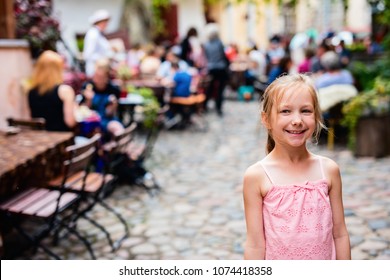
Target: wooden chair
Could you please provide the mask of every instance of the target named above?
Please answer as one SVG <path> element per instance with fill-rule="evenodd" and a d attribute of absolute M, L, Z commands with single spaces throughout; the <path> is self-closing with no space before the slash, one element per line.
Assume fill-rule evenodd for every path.
<path fill-rule="evenodd" d="M 46 123 L 45 119 L 41 118 L 23 119 L 7 118 L 8 125 L 10 126 L 14 126 L 18 127 L 31 129 L 36 130 L 44 130 L 45 128 Z"/>
<path fill-rule="evenodd" d="M 112 136 L 112 140 L 102 147 L 106 150 L 107 151 L 108 151 L 112 154 L 125 153 L 127 148 L 129 144 L 133 141 L 135 133 L 137 127 L 137 123 L 133 122 L 126 128 L 125 128 L 123 132 L 117 135 Z"/>
<path fill-rule="evenodd" d="M 106 165 L 110 173 L 115 174 L 116 178 L 116 184 L 120 183 L 143 187 L 151 196 L 161 190 L 161 188 L 155 179 L 154 175 L 144 167 L 144 162 L 151 154 L 154 144 L 157 140 L 158 134 L 162 126 L 162 121 L 157 121 L 156 126 L 148 130 L 137 129 L 137 124 L 133 123 L 128 127 L 119 135 L 113 136 L 112 141 L 103 146 Z"/>
<path fill-rule="evenodd" d="M 64 163 L 64 173 L 68 174 L 65 178 L 61 176 L 50 181 L 48 185 L 50 189 L 57 189 L 63 187 L 65 191 L 79 195 L 81 199 L 78 207 L 76 210 L 76 219 L 81 217 L 87 220 L 102 231 L 105 235 L 113 251 L 117 249 L 121 244 L 129 235 L 129 228 L 124 218 L 113 208 L 104 201 L 108 189 L 110 188 L 114 181 L 114 176 L 110 174 L 106 173 L 91 172 L 91 166 L 79 165 L 69 169 L 68 164 L 79 158 L 85 151 L 93 149 L 95 151 L 97 151 L 100 134 L 97 134 L 84 143 L 70 146 L 66 149 L 70 156 L 70 159 Z M 105 227 L 95 220 L 87 216 L 97 203 L 110 212 L 114 214 L 123 225 L 125 234 L 114 243 L 111 235 Z"/>
<path fill-rule="evenodd" d="M 169 102 L 169 109 L 171 113 L 174 117 L 166 122 L 166 128 L 170 129 L 172 127 L 181 128 L 185 128 L 190 125 L 194 125 L 194 128 L 199 131 L 207 131 L 207 124 L 205 118 L 203 118 L 204 104 L 206 97 L 206 92 L 208 87 L 210 83 L 210 77 L 206 75 L 201 75 L 193 77 L 193 83 L 191 86 L 191 94 L 187 97 L 171 96 Z M 179 121 L 177 122 L 173 121 L 177 118 L 179 115 Z M 171 119 L 173 122 L 171 123 Z"/>
<path fill-rule="evenodd" d="M 74 178 L 76 172 L 82 172 L 87 175 L 87 168 L 96 153 L 96 144 L 101 135 L 97 135 L 95 138 L 84 144 L 79 146 L 72 146 L 67 149 L 67 155 L 64 159 L 63 164 L 64 169 L 63 174 L 59 179 L 59 184 L 56 189 L 38 188 L 30 188 L 7 200 L 0 204 L 0 209 L 3 214 L 6 222 L 14 228 L 36 248 L 41 248 L 52 257 L 56 259 L 62 259 L 41 241 L 49 236 L 53 237 L 53 241 L 58 242 L 62 233 L 75 235 L 79 240 L 83 242 L 91 256 L 92 260 L 96 258 L 92 248 L 91 243 L 76 230 L 76 225 L 78 220 L 81 216 L 79 211 L 81 202 L 83 198 L 81 193 L 73 192 L 69 192 L 70 185 L 70 178 Z M 20 218 L 25 222 L 31 220 L 39 220 L 44 228 L 31 233 L 31 228 L 25 228 L 20 222 Z M 83 188 L 87 181 L 85 175 L 79 177 L 82 183 Z"/>
<path fill-rule="evenodd" d="M 180 115 L 180 120 L 178 124 L 173 124 L 180 128 L 185 128 L 190 125 L 195 124 L 195 129 L 201 131 L 207 131 L 207 125 L 203 117 L 203 113 L 204 103 L 206 99 L 206 95 L 202 93 L 196 94 L 198 93 L 194 93 L 187 97 L 171 97 L 169 104 L 169 108 L 172 113 L 175 117 Z M 167 124 L 167 128 L 170 129 L 169 121 Z M 197 117 L 195 122 L 195 116 Z"/>

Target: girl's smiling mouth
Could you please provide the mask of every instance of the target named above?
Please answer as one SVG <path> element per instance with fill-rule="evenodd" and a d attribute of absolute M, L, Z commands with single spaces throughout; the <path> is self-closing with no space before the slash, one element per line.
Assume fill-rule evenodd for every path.
<path fill-rule="evenodd" d="M 288 133 L 293 134 L 299 135 L 297 134 L 302 134 L 307 130 L 284 130 Z"/>

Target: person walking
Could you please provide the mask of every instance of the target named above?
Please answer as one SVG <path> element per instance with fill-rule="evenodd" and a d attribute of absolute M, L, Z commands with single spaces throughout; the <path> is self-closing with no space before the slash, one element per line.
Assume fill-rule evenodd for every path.
<path fill-rule="evenodd" d="M 194 27 L 190 27 L 192 28 L 189 28 L 185 38 L 182 40 L 180 44 L 181 50 L 180 58 L 185 61 L 186 61 L 189 66 L 192 67 L 201 68 L 203 65 L 203 52 L 200 40 L 199 41 L 197 29 Z"/>
<path fill-rule="evenodd" d="M 204 44 L 204 49 L 207 62 L 207 70 L 208 74 L 211 78 L 210 83 L 206 91 L 206 99 L 204 104 L 206 111 L 208 102 L 214 95 L 215 90 L 215 97 L 217 114 L 220 116 L 224 115 L 222 109 L 224 97 L 224 91 L 227 84 L 229 63 L 225 53 L 224 46 L 218 35 L 218 29 L 216 23 L 210 23 L 206 28 L 208 41 Z"/>
<path fill-rule="evenodd" d="M 267 154 L 265 158 L 249 167 L 246 171 L 244 177 L 243 195 L 247 228 L 247 236 L 244 255 L 245 259 L 316 259 L 351 259 L 349 236 L 345 222 L 342 198 L 342 183 L 338 165 L 331 159 L 311 153 L 307 147 L 307 140 L 317 138 L 323 125 L 315 87 L 311 79 L 306 75 L 300 74 L 282 76 L 274 81 L 266 90 L 264 94 L 263 109 L 261 115 L 263 124 L 268 130 Z"/>
<path fill-rule="evenodd" d="M 108 25 L 110 19 L 110 15 L 108 11 L 101 9 L 103 10 L 98 10 L 91 16 L 89 20 L 92 26 L 88 31 L 85 36 L 84 40 L 83 57 L 85 61 L 86 69 L 86 74 L 89 78 L 93 76 L 96 62 L 100 59 L 107 58 L 112 58 L 113 54 L 113 51 L 109 42 L 105 36 L 104 37 L 104 32 Z"/>

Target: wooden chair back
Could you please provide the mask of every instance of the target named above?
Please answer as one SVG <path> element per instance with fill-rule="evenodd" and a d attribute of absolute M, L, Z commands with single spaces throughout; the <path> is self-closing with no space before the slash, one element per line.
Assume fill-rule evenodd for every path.
<path fill-rule="evenodd" d="M 92 160 L 96 154 L 97 149 L 99 140 L 100 140 L 101 136 L 100 134 L 97 134 L 84 143 L 71 145 L 66 148 L 67 155 L 65 159 L 63 164 L 64 168 L 64 173 L 63 184 L 72 176 L 77 173 L 83 172 L 83 171 L 87 174 L 88 169 Z"/>
<path fill-rule="evenodd" d="M 125 153 L 127 148 L 130 143 L 134 138 L 134 134 L 137 127 L 137 123 L 132 123 L 131 125 L 126 128 L 123 132 L 113 137 L 113 139 L 114 145 L 112 150 L 111 151 L 112 154 Z"/>

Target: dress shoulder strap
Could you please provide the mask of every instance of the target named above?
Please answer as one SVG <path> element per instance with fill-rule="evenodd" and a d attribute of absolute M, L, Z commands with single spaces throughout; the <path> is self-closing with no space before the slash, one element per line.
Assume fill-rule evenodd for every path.
<path fill-rule="evenodd" d="M 326 179 L 324 170 L 323 165 L 323 158 L 322 156 L 318 156 L 319 160 L 321 173 L 322 177 L 322 179 Z"/>
<path fill-rule="evenodd" d="M 259 162 L 265 173 L 272 185 L 274 185 L 274 182 L 271 177 L 267 169 L 264 164 L 260 161 L 261 162 Z"/>

